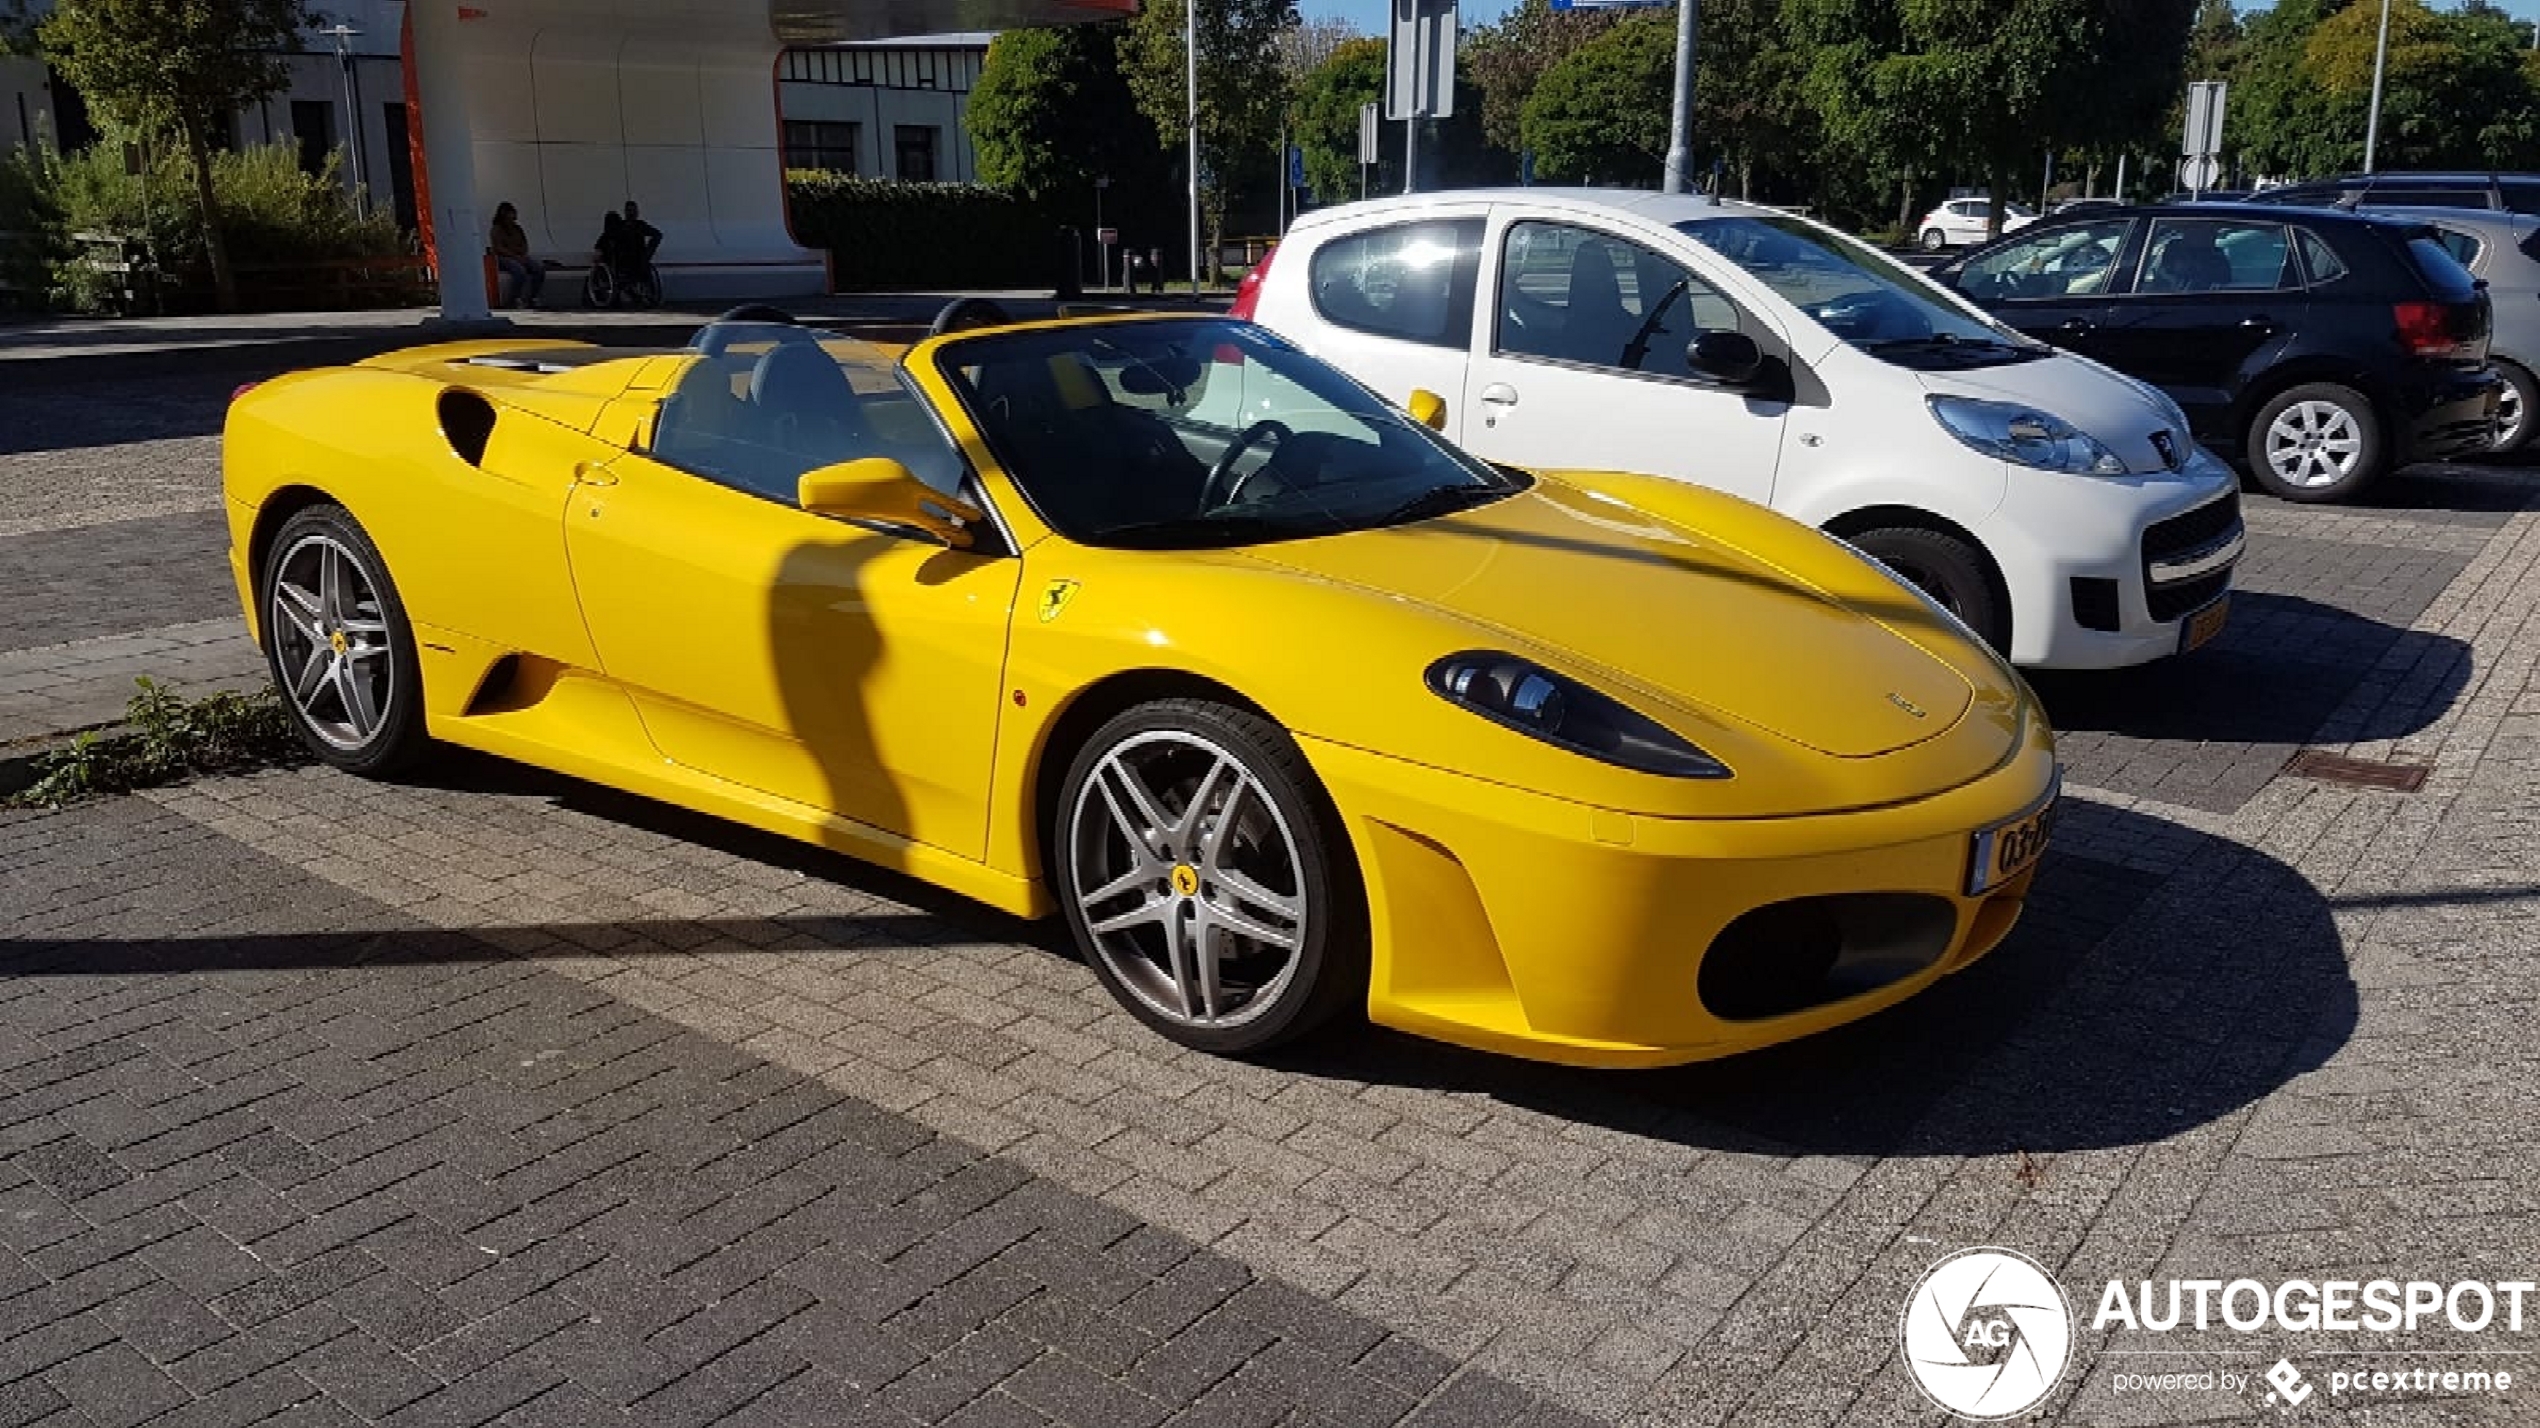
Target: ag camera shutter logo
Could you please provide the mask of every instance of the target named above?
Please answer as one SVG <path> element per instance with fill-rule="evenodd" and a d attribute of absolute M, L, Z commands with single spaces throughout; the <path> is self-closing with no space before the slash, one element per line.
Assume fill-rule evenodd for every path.
<path fill-rule="evenodd" d="M 2008 1248 L 1982 1247 L 1959 1251 L 1935 1264 L 1916 1285 L 1905 1308 L 1900 1330 L 1903 1359 L 1918 1388 L 1934 1404 L 1959 1418 L 1995 1421 L 2023 1413 L 2042 1401 L 2059 1383 L 2070 1357 L 2073 1334 L 2070 1306 L 2056 1281 L 2036 1262 Z"/>

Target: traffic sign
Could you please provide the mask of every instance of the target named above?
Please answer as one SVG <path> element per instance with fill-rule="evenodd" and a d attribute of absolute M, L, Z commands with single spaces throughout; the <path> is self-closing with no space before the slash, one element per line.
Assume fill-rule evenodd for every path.
<path fill-rule="evenodd" d="M 1457 27 L 1456 0 L 1391 0 L 1392 20 L 1389 34 L 1385 105 L 1386 118 L 1396 120 L 1452 117 Z"/>
<path fill-rule="evenodd" d="M 1097 241 L 1100 246 L 1115 246 L 1119 240 L 1119 233 L 1117 229 L 1112 227 L 1097 228 Z"/>
<path fill-rule="evenodd" d="M 2181 161 L 2179 169 L 2179 185 L 2194 194 L 2219 186 L 2221 173 L 2220 160 L 2216 155 L 2207 154 L 2188 157 Z"/>
<path fill-rule="evenodd" d="M 1290 145 L 1287 154 L 1287 165 L 1288 183 L 1291 188 L 1300 189 L 1307 188 L 1308 184 L 1304 153 L 1300 146 Z"/>
<path fill-rule="evenodd" d="M 1379 140 L 1381 117 L 1381 105 L 1369 101 L 1361 107 L 1358 146 L 1358 162 L 1363 166 L 1379 163 Z"/>

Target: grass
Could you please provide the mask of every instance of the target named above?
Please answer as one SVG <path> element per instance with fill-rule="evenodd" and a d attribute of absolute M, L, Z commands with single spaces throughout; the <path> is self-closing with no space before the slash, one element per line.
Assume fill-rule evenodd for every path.
<path fill-rule="evenodd" d="M 67 746 L 39 758 L 29 787 L 0 800 L 0 807 L 55 808 L 88 798 L 177 783 L 198 775 L 235 772 L 296 762 L 306 754 L 285 708 L 270 685 L 248 692 L 220 691 L 190 700 L 143 676 L 119 730 L 82 732 Z"/>

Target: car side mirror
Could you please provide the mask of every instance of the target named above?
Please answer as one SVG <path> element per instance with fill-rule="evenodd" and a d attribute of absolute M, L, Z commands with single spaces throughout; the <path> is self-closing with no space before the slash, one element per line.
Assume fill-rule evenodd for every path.
<path fill-rule="evenodd" d="M 1446 402 L 1439 395 L 1426 389 L 1416 389 L 1410 394 L 1406 410 L 1414 420 L 1434 431 L 1443 431 L 1447 414 Z"/>
<path fill-rule="evenodd" d="M 970 549 L 975 539 L 974 525 L 985 520 L 985 513 L 969 503 L 937 491 L 918 480 L 904 464 L 890 458 L 872 456 L 818 468 L 803 474 L 797 481 L 798 505 L 808 513 L 839 519 L 882 522 L 918 529 L 955 549 Z"/>
<path fill-rule="evenodd" d="M 1754 383 L 1762 372 L 1764 357 L 1759 345 L 1745 333 L 1728 330 L 1704 330 L 1697 333 L 1688 346 L 1686 360 L 1689 371 L 1697 380 L 1724 387 L 1742 387 Z"/>

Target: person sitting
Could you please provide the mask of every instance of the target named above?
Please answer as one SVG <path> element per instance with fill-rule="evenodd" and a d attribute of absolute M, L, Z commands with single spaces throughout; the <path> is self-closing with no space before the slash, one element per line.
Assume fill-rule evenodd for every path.
<path fill-rule="evenodd" d="M 539 308 L 545 273 L 543 264 L 531 257 L 527 235 L 519 222 L 516 208 L 511 202 L 502 202 L 496 208 L 491 229 L 489 245 L 500 273 L 514 279 L 515 305 L 532 309 Z"/>
<path fill-rule="evenodd" d="M 638 204 L 630 199 L 623 207 L 623 221 L 626 241 L 633 260 L 622 272 L 629 278 L 650 272 L 663 238 L 661 231 L 643 220 Z"/>

